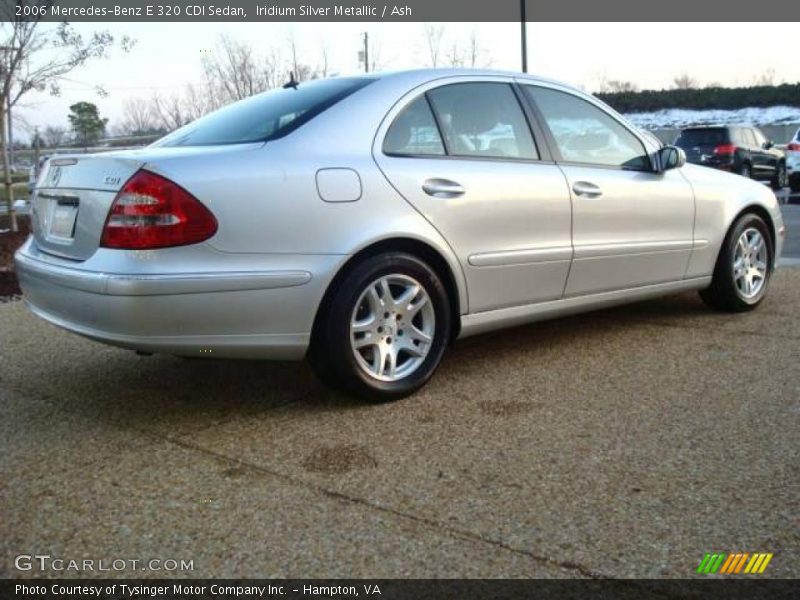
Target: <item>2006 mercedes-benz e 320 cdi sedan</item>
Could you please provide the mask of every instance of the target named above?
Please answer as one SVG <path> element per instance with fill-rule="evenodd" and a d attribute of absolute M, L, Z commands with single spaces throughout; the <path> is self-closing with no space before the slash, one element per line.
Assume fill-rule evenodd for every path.
<path fill-rule="evenodd" d="M 739 176 L 687 164 L 681 149 L 659 146 L 594 97 L 553 81 L 509 73 L 427 70 L 292 84 L 240 102 L 198 120 L 142 150 L 52 158 L 39 179 L 33 204 L 34 233 L 15 258 L 25 300 L 38 316 L 87 337 L 140 351 L 216 357 L 307 358 L 328 385 L 373 399 L 392 399 L 411 393 L 430 379 L 452 339 L 501 327 L 695 288 L 712 307 L 733 311 L 752 309 L 763 299 L 782 244 L 783 226 L 776 198 L 767 187 Z"/>

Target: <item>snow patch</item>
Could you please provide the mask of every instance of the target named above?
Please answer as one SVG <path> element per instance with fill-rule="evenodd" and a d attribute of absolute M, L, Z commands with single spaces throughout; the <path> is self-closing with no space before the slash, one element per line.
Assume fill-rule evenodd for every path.
<path fill-rule="evenodd" d="M 777 125 L 796 124 L 800 123 L 800 107 L 780 106 L 771 107 L 750 107 L 733 110 L 723 110 L 713 109 L 707 110 L 665 109 L 653 112 L 631 113 L 625 114 L 626 118 L 639 127 L 647 129 L 658 129 L 671 128 L 678 129 L 689 126 L 704 125 L 731 125 L 744 124 L 760 126 L 765 125 Z"/>

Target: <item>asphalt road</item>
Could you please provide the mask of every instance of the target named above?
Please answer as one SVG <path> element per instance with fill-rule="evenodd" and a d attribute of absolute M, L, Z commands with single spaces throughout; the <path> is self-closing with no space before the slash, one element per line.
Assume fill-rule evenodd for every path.
<path fill-rule="evenodd" d="M 67 559 L 193 559 L 195 570 L 174 574 L 189 577 L 691 577 L 705 552 L 773 552 L 774 557 L 763 577 L 800 577 L 800 437 L 800 268 L 778 271 L 766 301 L 754 314 L 726 315 L 706 311 L 694 293 L 463 340 L 450 352 L 432 383 L 416 396 L 390 405 L 366 406 L 322 389 L 304 364 L 183 360 L 167 356 L 142 357 L 67 334 L 31 316 L 20 301 L 0 305 L 0 576 L 42 576 L 38 571 L 16 571 L 13 559 L 20 554 L 46 554 Z M 120 576 L 162 576 L 174 573 L 125 569 Z M 45 576 L 76 574 L 49 570 Z"/>
<path fill-rule="evenodd" d="M 791 199 L 791 204 L 787 203 L 781 205 L 781 209 L 786 229 L 786 236 L 782 256 L 785 260 L 785 264 L 800 265 L 800 195 L 794 195 Z"/>

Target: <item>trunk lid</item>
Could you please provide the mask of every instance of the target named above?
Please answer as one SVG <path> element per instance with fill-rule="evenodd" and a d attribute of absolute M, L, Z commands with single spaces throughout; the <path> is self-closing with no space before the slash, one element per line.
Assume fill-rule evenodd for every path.
<path fill-rule="evenodd" d="M 144 161 L 127 157 L 103 155 L 59 155 L 48 160 L 39 178 L 31 200 L 33 234 L 37 245 L 42 251 L 62 257 L 80 261 L 88 259 L 98 248 L 104 226 L 112 203 L 117 193 L 131 176 L 144 165 Z"/>

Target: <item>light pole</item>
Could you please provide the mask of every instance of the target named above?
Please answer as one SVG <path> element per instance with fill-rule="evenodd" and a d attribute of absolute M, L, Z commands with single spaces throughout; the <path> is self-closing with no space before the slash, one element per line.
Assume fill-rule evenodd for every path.
<path fill-rule="evenodd" d="M 363 43 L 364 47 L 363 51 L 364 61 L 364 68 L 365 72 L 369 72 L 369 66 L 368 43 L 368 32 L 363 32 Z"/>
<path fill-rule="evenodd" d="M 528 70 L 527 65 L 527 38 L 526 21 L 527 23 L 526 14 L 526 0 L 520 0 L 520 15 L 521 37 L 521 56 L 522 72 L 526 74 Z"/>

